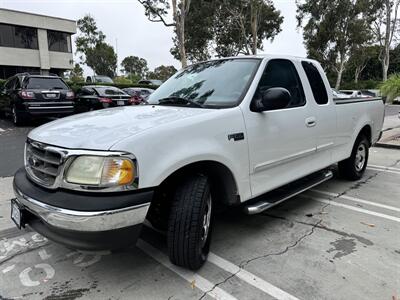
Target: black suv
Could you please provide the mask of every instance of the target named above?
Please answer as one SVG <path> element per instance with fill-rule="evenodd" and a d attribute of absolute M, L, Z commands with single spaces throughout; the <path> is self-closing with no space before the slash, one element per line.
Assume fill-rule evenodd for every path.
<path fill-rule="evenodd" d="M 30 120 L 32 118 L 38 117 L 61 116 L 72 114 L 74 111 L 74 101 L 75 97 L 73 92 L 61 78 L 55 75 L 35 75 L 27 73 L 23 73 L 15 75 L 7 80 L 4 86 L 0 91 L 0 111 L 11 114 L 13 119 L 14 124 L 19 125 Z"/>

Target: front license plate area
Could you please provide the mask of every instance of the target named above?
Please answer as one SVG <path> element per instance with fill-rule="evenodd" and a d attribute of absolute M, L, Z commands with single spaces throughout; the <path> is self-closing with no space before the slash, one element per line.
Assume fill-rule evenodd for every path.
<path fill-rule="evenodd" d="M 11 218 L 18 228 L 21 229 L 22 219 L 22 211 L 20 207 L 17 202 L 13 199 L 11 202 Z"/>
<path fill-rule="evenodd" d="M 117 101 L 117 105 L 120 106 L 122 106 L 126 103 L 123 101 Z"/>

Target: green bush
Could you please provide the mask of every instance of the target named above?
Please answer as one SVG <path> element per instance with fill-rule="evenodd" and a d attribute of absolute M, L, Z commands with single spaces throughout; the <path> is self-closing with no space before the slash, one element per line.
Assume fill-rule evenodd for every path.
<path fill-rule="evenodd" d="M 394 98 L 400 97 L 400 74 L 394 74 L 389 77 L 388 80 L 380 85 L 380 88 L 382 95 L 387 97 L 388 102 L 393 102 Z"/>
<path fill-rule="evenodd" d="M 359 81 L 358 83 L 350 82 L 343 82 L 340 88 L 342 90 L 358 90 L 375 89 L 379 89 L 379 87 L 381 83 L 380 81 L 370 80 L 367 80 L 363 81 Z"/>
<path fill-rule="evenodd" d="M 7 80 L 0 79 L 0 89 L 2 89 L 6 81 Z"/>

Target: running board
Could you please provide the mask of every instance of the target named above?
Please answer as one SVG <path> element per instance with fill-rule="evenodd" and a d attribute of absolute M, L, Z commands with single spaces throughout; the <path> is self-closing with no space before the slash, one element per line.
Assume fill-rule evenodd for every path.
<path fill-rule="evenodd" d="M 295 196 L 328 180 L 333 177 L 333 172 L 330 170 L 322 170 L 286 185 L 273 191 L 269 192 L 250 201 L 251 203 L 247 204 L 244 208 L 244 213 L 251 215 L 260 213 L 290 198 Z"/>

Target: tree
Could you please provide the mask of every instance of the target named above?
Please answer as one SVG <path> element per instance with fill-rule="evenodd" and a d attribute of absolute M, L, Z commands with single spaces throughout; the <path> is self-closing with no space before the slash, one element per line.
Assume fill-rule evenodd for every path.
<path fill-rule="evenodd" d="M 380 8 L 378 11 L 376 20 L 372 24 L 372 29 L 375 36 L 377 42 L 381 48 L 379 57 L 382 65 L 382 73 L 383 81 L 386 81 L 388 77 L 388 73 L 390 62 L 390 51 L 396 35 L 399 29 L 399 14 L 400 0 L 379 0 Z"/>
<path fill-rule="evenodd" d="M 93 69 L 96 74 L 114 77 L 117 66 L 117 56 L 112 46 L 111 46 L 104 42 L 106 36 L 97 27 L 96 23 L 93 17 L 89 15 L 85 15 L 83 18 L 78 20 L 77 25 L 78 23 L 79 34 L 75 42 L 76 43 L 77 53 L 80 53 L 80 58 L 84 64 Z"/>
<path fill-rule="evenodd" d="M 148 71 L 148 67 L 147 62 L 145 59 L 135 56 L 127 56 L 129 57 L 125 57 L 121 63 L 121 65 L 123 68 L 123 72 L 127 75 L 133 74 L 138 76 L 140 77 L 144 77 Z"/>
<path fill-rule="evenodd" d="M 162 65 L 154 69 L 154 71 L 148 73 L 147 77 L 150 79 L 158 79 L 164 81 L 171 77 L 172 76 L 177 72 L 177 69 L 173 66 L 166 66 Z"/>
<path fill-rule="evenodd" d="M 191 0 L 171 0 L 171 5 L 169 0 L 138 0 L 139 3 L 142 4 L 145 9 L 145 14 L 151 22 L 160 22 L 164 24 L 164 26 L 170 27 L 174 27 L 174 31 L 176 35 L 176 42 L 178 47 L 180 60 L 183 68 L 187 66 L 187 61 L 185 45 L 185 28 L 186 16 L 188 15 L 191 3 Z M 169 22 L 166 20 L 168 13 L 171 9 L 172 11 L 173 22 Z"/>
<path fill-rule="evenodd" d="M 98 43 L 102 43 L 105 39 L 105 35 L 98 29 L 96 23 L 94 19 L 91 15 L 87 14 L 82 18 L 77 21 L 78 28 L 79 30 L 79 34 L 75 41 L 76 45 L 76 52 L 81 54 L 80 58 L 85 64 L 85 57 L 82 55 L 86 55 L 88 50 L 94 48 Z"/>
<path fill-rule="evenodd" d="M 336 1 L 318 0 L 307 0 L 304 2 L 297 2 L 297 11 L 298 27 L 303 26 L 303 21 L 307 20 L 304 29 L 303 36 L 309 57 L 322 61 L 326 67 L 332 69 L 336 74 L 336 89 L 340 88 L 343 74 L 346 69 L 352 51 L 358 47 L 365 47 L 371 39 L 371 32 L 369 26 L 376 8 L 376 0 L 340 0 Z"/>
<path fill-rule="evenodd" d="M 390 76 L 388 80 L 381 85 L 380 88 L 382 95 L 387 97 L 389 102 L 392 102 L 396 97 L 400 97 L 400 74 L 395 74 L 391 76 Z"/>
<path fill-rule="evenodd" d="M 267 39 L 273 40 L 276 35 L 281 31 L 281 25 L 283 21 L 280 11 L 276 10 L 271 0 L 223 0 L 221 5 L 216 14 L 216 26 L 215 30 L 216 36 L 216 48 L 217 56 L 228 56 L 242 54 L 257 54 L 258 49 L 263 50 L 263 41 Z"/>
<path fill-rule="evenodd" d="M 102 42 L 97 44 L 94 48 L 89 48 L 86 53 L 86 64 L 94 70 L 96 74 L 100 75 L 104 75 L 108 76 L 112 78 L 115 76 L 115 72 L 117 67 L 117 56 L 115 52 L 113 47 L 107 44 Z"/>
<path fill-rule="evenodd" d="M 367 66 L 371 60 L 377 56 L 376 49 L 376 47 L 360 45 L 360 46 L 356 45 L 354 49 L 352 49 L 351 54 L 351 56 L 348 63 L 349 69 L 351 69 L 353 73 L 354 83 L 356 83 L 357 84 L 359 80 L 362 73 Z"/>
<path fill-rule="evenodd" d="M 84 80 L 83 74 L 83 70 L 79 63 L 75 63 L 74 68 L 71 70 L 70 75 L 70 80 L 73 82 L 83 82 Z"/>
<path fill-rule="evenodd" d="M 193 1 L 189 12 L 186 18 L 185 46 L 187 57 L 190 61 L 194 62 L 206 60 L 213 55 L 220 57 L 233 56 L 240 54 L 256 54 L 258 49 L 263 49 L 263 42 L 266 38 L 272 40 L 281 30 L 281 26 L 283 18 L 270 0 L 220 0 L 218 1 Z M 175 58 L 179 59 L 179 53 L 175 39 L 175 47 L 170 50 Z"/>

